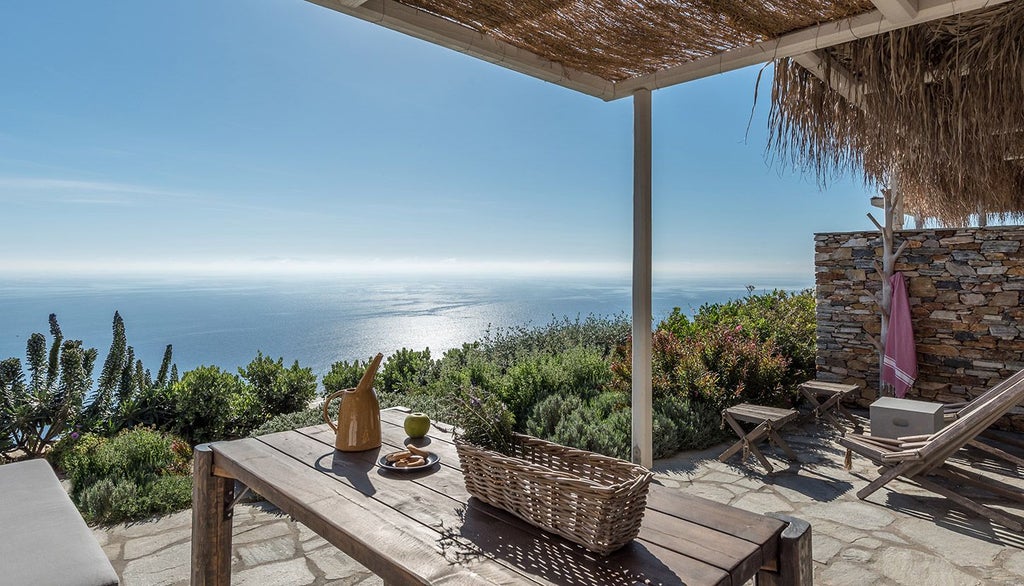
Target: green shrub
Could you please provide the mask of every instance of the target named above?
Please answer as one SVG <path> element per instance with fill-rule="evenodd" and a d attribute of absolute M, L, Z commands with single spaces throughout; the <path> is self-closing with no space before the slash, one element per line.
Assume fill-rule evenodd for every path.
<path fill-rule="evenodd" d="M 588 397 L 598 394 L 611 377 L 608 365 L 597 349 L 578 346 L 569 348 L 558 354 L 535 353 L 521 358 L 512 365 L 502 379 L 499 394 L 515 415 L 518 422 L 524 420 L 532 406 L 551 394 L 574 395 Z"/>
<path fill-rule="evenodd" d="M 192 503 L 192 477 L 188 475 L 175 475 L 160 475 L 149 487 L 149 494 L 146 502 L 148 510 L 146 515 L 159 514 L 166 514 L 189 508 Z"/>
<path fill-rule="evenodd" d="M 525 425 L 526 433 L 561 444 L 625 459 L 630 458 L 631 432 L 631 413 L 621 394 L 612 391 L 586 399 L 578 395 L 549 395 L 535 405 Z"/>
<path fill-rule="evenodd" d="M 582 320 L 578 315 L 574 320 L 567 317 L 559 319 L 553 317 L 551 322 L 542 326 L 517 326 L 487 331 L 477 345 L 487 358 L 503 370 L 509 368 L 522 357 L 538 353 L 557 354 L 569 348 L 580 347 L 596 348 L 604 356 L 608 355 L 612 349 L 627 338 L 631 329 L 631 321 L 623 314 L 612 316 L 596 316 L 591 314 Z"/>
<path fill-rule="evenodd" d="M 369 361 L 362 361 L 356 360 L 350 363 L 347 361 L 339 361 L 332 364 L 328 373 L 323 376 L 322 382 L 325 394 L 329 394 L 346 389 L 356 387 L 369 365 Z"/>
<path fill-rule="evenodd" d="M 428 385 L 437 378 L 436 363 L 431 359 L 429 347 L 419 351 L 402 348 L 386 359 L 376 380 L 380 389 L 386 392 L 404 391 L 422 388 Z"/>
<path fill-rule="evenodd" d="M 235 425 L 236 415 L 234 408 L 245 408 L 251 404 L 247 399 L 238 397 L 249 392 L 239 377 L 214 366 L 201 366 L 184 374 L 179 382 L 172 387 L 172 394 L 176 416 L 174 431 L 189 441 L 192 445 L 226 438 L 231 431 L 238 432 L 244 425 Z"/>
<path fill-rule="evenodd" d="M 68 437 L 59 451 L 56 463 L 72 483 L 71 497 L 89 522 L 116 522 L 176 511 L 188 507 L 191 501 L 190 448 L 181 439 L 147 428 L 139 427 L 108 438 L 95 434 L 85 434 L 76 439 Z"/>
<path fill-rule="evenodd" d="M 322 406 L 307 408 L 303 410 L 275 416 L 250 432 L 250 436 L 256 436 L 283 431 L 287 431 L 300 428 L 323 423 L 322 414 Z"/>
<path fill-rule="evenodd" d="M 275 360 L 258 352 L 257 356 L 245 367 L 239 369 L 239 375 L 250 384 L 255 400 L 253 403 L 260 412 L 256 415 L 248 415 L 251 420 L 261 419 L 256 425 L 273 416 L 297 411 L 305 408 L 316 395 L 316 378 L 311 369 L 301 367 L 296 360 L 290 368 L 283 367 L 283 357 Z"/>

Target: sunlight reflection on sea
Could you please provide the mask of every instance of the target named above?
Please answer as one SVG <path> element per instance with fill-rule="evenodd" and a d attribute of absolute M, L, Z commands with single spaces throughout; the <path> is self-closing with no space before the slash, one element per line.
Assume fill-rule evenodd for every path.
<path fill-rule="evenodd" d="M 629 282 L 568 279 L 391 279 L 385 280 L 173 280 L 4 280 L 0 287 L 0 358 L 24 356 L 26 338 L 33 332 L 47 333 L 47 314 L 56 312 L 65 336 L 99 349 L 100 365 L 110 343 L 112 315 L 117 309 L 125 320 L 128 340 L 148 368 L 156 370 L 166 344 L 173 344 L 175 361 L 182 372 L 204 363 L 232 370 L 247 363 L 258 351 L 290 361 L 297 360 L 322 375 L 334 361 L 368 357 L 379 351 L 388 354 L 400 348 L 429 348 L 436 357 L 446 350 L 480 338 L 488 328 L 524 324 L 543 325 L 555 317 L 617 314 L 630 311 Z M 746 295 L 745 285 L 752 282 L 758 291 L 776 288 L 794 290 L 812 285 L 797 279 L 766 280 L 736 278 L 718 281 L 700 280 L 654 283 L 654 318 L 659 321 L 676 305 L 689 313 L 705 302 L 718 302 Z"/>

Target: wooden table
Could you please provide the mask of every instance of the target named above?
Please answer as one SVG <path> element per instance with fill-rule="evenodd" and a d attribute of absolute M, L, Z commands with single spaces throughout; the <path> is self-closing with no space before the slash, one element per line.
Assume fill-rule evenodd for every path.
<path fill-rule="evenodd" d="M 602 558 L 467 495 L 451 436 L 435 429 L 419 444 L 440 455 L 441 463 L 429 470 L 409 473 L 388 472 L 375 466 L 378 456 L 403 446 L 402 412 L 383 411 L 383 448 L 353 454 L 333 450 L 334 433 L 325 425 L 239 440 L 196 446 L 193 500 L 192 585 L 230 584 L 231 516 L 236 480 L 254 490 L 391 584 L 516 584 L 611 585 L 618 584 L 741 585 L 757 574 L 760 584 L 811 584 L 810 529 L 803 521 L 755 514 L 652 484 L 640 537 L 621 550 Z"/>

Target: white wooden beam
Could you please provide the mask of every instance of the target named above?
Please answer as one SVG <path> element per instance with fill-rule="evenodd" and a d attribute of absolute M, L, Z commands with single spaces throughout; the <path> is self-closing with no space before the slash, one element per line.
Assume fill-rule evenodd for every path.
<path fill-rule="evenodd" d="M 505 67 L 564 87 L 607 100 L 613 96 L 613 84 L 597 76 L 570 68 L 538 56 L 528 51 L 477 32 L 467 27 L 392 0 L 306 0 L 312 3 L 380 25 Z"/>
<path fill-rule="evenodd" d="M 813 51 L 794 56 L 793 60 L 798 64 L 826 83 L 829 88 L 843 96 L 847 101 L 863 110 L 864 106 L 863 96 L 865 95 L 863 84 L 856 81 L 851 73 L 839 64 L 833 61 L 822 51 Z"/>
<path fill-rule="evenodd" d="M 897 23 L 912 19 L 918 14 L 918 0 L 871 0 L 877 9 L 890 21 Z"/>
<path fill-rule="evenodd" d="M 632 461 L 649 468 L 653 465 L 652 349 L 652 99 L 650 90 L 640 89 L 633 95 L 634 115 L 634 183 L 633 206 L 632 331 Z"/>
<path fill-rule="evenodd" d="M 893 30 L 983 8 L 991 7 L 1012 0 L 919 0 L 918 13 L 912 18 L 898 23 L 889 20 L 878 10 L 845 19 L 811 27 L 771 40 L 724 52 L 684 64 L 616 83 L 613 99 L 627 97 L 639 88 L 658 89 L 781 58 L 791 57 Z"/>

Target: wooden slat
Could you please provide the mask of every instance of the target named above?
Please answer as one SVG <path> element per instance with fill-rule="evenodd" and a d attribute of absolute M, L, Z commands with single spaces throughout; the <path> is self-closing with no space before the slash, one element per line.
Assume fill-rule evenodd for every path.
<path fill-rule="evenodd" d="M 648 509 L 645 514 L 638 539 L 644 542 L 659 546 L 693 559 L 704 561 L 728 573 L 733 584 L 742 584 L 763 565 L 763 556 L 759 545 L 731 535 L 711 530 L 707 528 L 656 510 Z"/>
<path fill-rule="evenodd" d="M 727 408 L 726 411 L 738 419 L 745 421 L 757 423 L 764 421 L 770 421 L 774 423 L 784 423 L 796 417 L 799 413 L 794 410 L 777 408 L 744 403 Z"/>
<path fill-rule="evenodd" d="M 650 580 L 654 583 L 671 584 L 681 581 L 685 584 L 727 584 L 731 582 L 731 574 L 738 574 L 737 565 L 746 570 L 749 578 L 756 570 L 752 558 L 760 559 L 760 555 L 750 551 L 742 560 L 733 560 L 726 569 L 708 561 L 690 556 L 662 543 L 647 543 L 628 547 L 603 559 L 557 536 L 538 532 L 533 526 L 501 510 L 475 500 L 465 508 L 466 514 L 484 513 L 502 524 L 499 529 L 492 526 L 482 527 L 476 522 L 468 524 L 466 520 L 449 520 L 449 526 L 459 526 L 459 533 L 478 547 L 503 559 L 507 556 L 518 565 L 523 557 L 510 551 L 510 546 L 530 552 L 527 570 L 541 572 L 535 577 L 556 583 L 611 584 Z M 464 506 L 468 504 L 470 496 L 461 481 L 461 473 L 449 464 L 458 462 L 452 443 L 438 440 L 425 447 L 441 456 L 442 464 L 436 472 L 411 475 L 411 481 L 444 494 Z M 405 438 L 403 430 L 382 416 L 382 438 L 387 450 L 399 448 Z M 325 425 L 300 430 L 326 447 L 332 444 L 332 433 Z M 574 579 L 566 583 L 566 562 L 578 566 L 571 570 Z M 735 544 L 731 551 L 737 551 L 743 545 Z M 481 518 L 472 515 L 468 521 Z"/>
<path fill-rule="evenodd" d="M 916 17 L 918 10 L 918 4 L 917 0 L 872 0 L 872 2 L 883 15 L 889 20 L 895 23 L 906 21 Z"/>
<path fill-rule="evenodd" d="M 778 557 L 778 537 L 786 524 L 779 520 L 726 505 L 658 485 L 652 485 L 648 497 L 648 508 L 659 511 L 700 526 L 745 540 L 761 548 L 763 559 L 766 564 Z"/>

